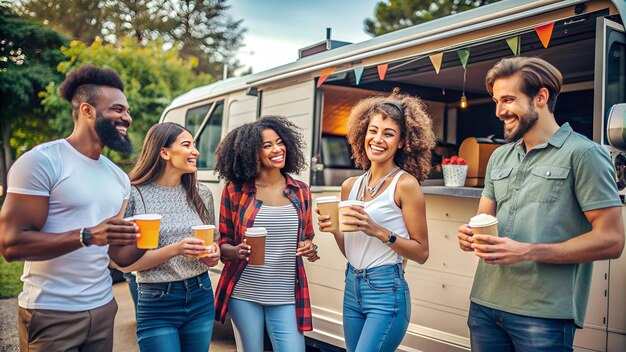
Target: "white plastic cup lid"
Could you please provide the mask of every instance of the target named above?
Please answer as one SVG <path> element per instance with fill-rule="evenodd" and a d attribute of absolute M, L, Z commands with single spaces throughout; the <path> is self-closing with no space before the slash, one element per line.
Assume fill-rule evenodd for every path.
<path fill-rule="evenodd" d="M 162 215 L 156 214 L 141 214 L 139 215 L 134 215 L 134 220 L 160 220 L 162 219 Z"/>
<path fill-rule="evenodd" d="M 320 197 L 316 198 L 316 202 L 319 203 L 317 204 L 322 203 L 339 202 L 339 197 L 335 196 L 323 196 L 325 197 Z"/>
<path fill-rule="evenodd" d="M 192 230 L 203 230 L 210 229 L 214 229 L 217 227 L 214 225 L 195 225 L 197 226 L 192 226 Z"/>
<path fill-rule="evenodd" d="M 356 200 L 345 200 L 347 201 L 342 201 L 339 203 L 339 207 L 343 207 L 356 206 L 364 207 L 364 202 Z"/>
<path fill-rule="evenodd" d="M 498 223 L 498 219 L 495 217 L 488 214 L 478 214 L 470 219 L 469 226 L 472 227 L 485 227 L 493 225 Z"/>
<path fill-rule="evenodd" d="M 267 235 L 267 231 L 266 228 L 262 227 L 251 227 L 246 230 L 246 237 L 263 237 Z"/>

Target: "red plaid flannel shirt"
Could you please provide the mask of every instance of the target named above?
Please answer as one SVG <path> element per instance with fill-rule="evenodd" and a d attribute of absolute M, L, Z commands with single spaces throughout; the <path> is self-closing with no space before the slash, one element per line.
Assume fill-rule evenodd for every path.
<path fill-rule="evenodd" d="M 238 184 L 231 182 L 224 187 L 220 207 L 220 216 L 219 227 L 220 237 L 219 244 L 229 244 L 235 246 L 243 242 L 246 229 L 253 226 L 257 213 L 263 203 L 255 198 L 256 189 L 254 180 Z M 312 239 L 314 235 L 312 220 L 312 207 L 310 191 L 308 185 L 291 177 L 286 175 L 287 186 L 284 192 L 285 196 L 293 203 L 298 213 L 299 221 L 298 240 Z M 216 288 L 215 307 L 215 319 L 223 324 L 227 313 L 228 301 L 241 274 L 248 262 L 243 260 L 228 260 L 221 258 L 224 265 L 221 276 Z M 302 257 L 296 257 L 297 269 L 297 276 L 295 284 L 295 296 L 296 314 L 299 331 L 312 331 L 312 318 L 309 291 Z"/>

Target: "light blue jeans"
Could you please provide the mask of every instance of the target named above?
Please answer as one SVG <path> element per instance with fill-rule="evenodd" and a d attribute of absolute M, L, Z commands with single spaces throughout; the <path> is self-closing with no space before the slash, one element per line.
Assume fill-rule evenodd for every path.
<path fill-rule="evenodd" d="M 344 334 L 348 352 L 395 351 L 404 337 L 408 327 L 411 313 L 410 293 L 401 264 L 380 266 L 369 269 L 356 269 L 348 263 L 346 271 L 343 312 Z"/>
<path fill-rule="evenodd" d="M 206 272 L 195 277 L 180 281 L 165 283 L 138 283 L 137 330 L 138 343 L 141 351 L 150 352 L 175 352 L 179 351 L 196 352 L 206 352 L 209 348 L 213 330 L 214 312 L 214 299 L 210 280 Z"/>
<path fill-rule="evenodd" d="M 575 331 L 574 321 L 570 319 L 552 319 L 524 316 L 505 312 L 480 305 L 472 302 L 470 308 L 468 319 L 468 325 L 470 329 L 471 345 L 471 350 L 477 352 L 505 352 L 509 351 L 522 352 L 547 351 L 573 351 L 573 343 Z"/>
<path fill-rule="evenodd" d="M 295 308 L 295 304 L 279 305 L 264 305 L 249 301 L 236 299 L 231 297 L 228 303 L 228 310 L 232 320 L 240 334 L 243 345 L 244 352 L 263 352 L 264 328 L 265 324 L 268 330 L 268 334 L 272 343 L 273 350 L 279 352 L 294 352 L 305 351 L 304 333 L 298 331 Z"/>

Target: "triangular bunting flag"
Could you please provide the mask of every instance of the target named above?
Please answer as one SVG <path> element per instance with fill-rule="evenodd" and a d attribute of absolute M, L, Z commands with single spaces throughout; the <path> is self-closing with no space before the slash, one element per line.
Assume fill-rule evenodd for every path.
<path fill-rule="evenodd" d="M 364 71 L 364 67 L 357 67 L 359 68 L 355 68 L 354 70 L 356 81 L 356 85 L 359 85 L 360 83 L 361 78 Z"/>
<path fill-rule="evenodd" d="M 508 45 L 512 51 L 514 55 L 514 56 L 518 56 L 520 54 L 521 42 L 521 38 L 518 36 L 506 39 Z"/>
<path fill-rule="evenodd" d="M 469 49 L 461 49 L 463 50 L 458 50 L 457 53 L 464 69 L 466 69 L 470 53 Z"/>
<path fill-rule="evenodd" d="M 539 37 L 540 40 L 544 47 L 545 48 L 547 48 L 549 44 L 553 30 L 554 26 L 554 22 L 550 23 L 542 26 L 536 27 L 534 29 Z"/>
<path fill-rule="evenodd" d="M 442 62 L 443 52 L 440 53 L 431 55 L 429 57 L 434 67 L 437 74 L 439 73 L 441 66 Z"/>
<path fill-rule="evenodd" d="M 320 72 L 320 76 L 317 83 L 317 88 L 321 87 L 321 86 L 325 81 L 336 69 L 336 67 L 333 67 L 324 69 Z"/>
<path fill-rule="evenodd" d="M 378 74 L 380 79 L 383 80 L 384 80 L 388 68 L 388 64 L 381 64 L 377 66 Z"/>

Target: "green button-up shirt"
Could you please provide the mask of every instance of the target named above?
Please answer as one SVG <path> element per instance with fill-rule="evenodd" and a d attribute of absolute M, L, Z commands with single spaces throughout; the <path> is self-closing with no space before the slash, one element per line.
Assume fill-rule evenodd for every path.
<path fill-rule="evenodd" d="M 485 185 L 482 196 L 496 201 L 499 235 L 521 242 L 538 243 L 553 243 L 562 242 L 590 231 L 592 226 L 584 215 L 585 211 L 622 205 L 617 189 L 614 169 L 608 153 L 601 146 L 574 132 L 566 122 L 546 143 L 537 146 L 526 154 L 522 140 L 502 146 L 493 152 L 487 167 Z M 578 327 L 582 327 L 586 310 L 592 273 L 592 263 L 566 264 L 551 264 L 531 262 L 524 262 L 508 265 L 487 264 L 481 259 L 478 266 L 471 294 L 471 301 L 485 306 L 516 314 L 544 318 L 573 319 Z"/>

